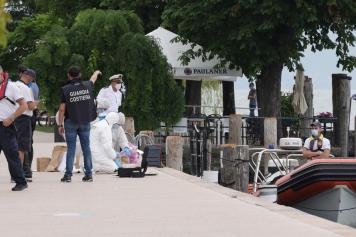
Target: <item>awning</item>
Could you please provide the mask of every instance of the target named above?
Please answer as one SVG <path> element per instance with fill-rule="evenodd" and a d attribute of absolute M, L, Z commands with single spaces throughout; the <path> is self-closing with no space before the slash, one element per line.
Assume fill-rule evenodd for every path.
<path fill-rule="evenodd" d="M 216 68 L 216 65 L 220 64 L 218 57 L 214 57 L 213 59 L 209 60 L 203 61 L 201 57 L 197 57 L 193 59 L 191 59 L 188 65 L 183 65 L 179 59 L 182 53 L 192 48 L 190 44 L 185 45 L 180 42 L 170 42 L 179 35 L 160 27 L 155 30 L 146 35 L 156 39 L 160 46 L 162 50 L 162 52 L 167 58 L 168 63 L 172 66 L 175 79 L 190 80 L 212 80 L 231 81 L 235 81 L 238 77 L 242 77 L 242 73 L 241 70 L 231 70 L 227 68 Z M 202 47 L 197 45 L 195 48 L 196 50 Z"/>

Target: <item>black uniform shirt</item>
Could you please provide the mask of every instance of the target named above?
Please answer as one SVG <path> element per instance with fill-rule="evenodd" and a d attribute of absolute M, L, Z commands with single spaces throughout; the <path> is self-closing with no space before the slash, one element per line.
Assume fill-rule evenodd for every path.
<path fill-rule="evenodd" d="M 65 116 L 66 120 L 68 118 L 76 123 L 81 124 L 93 121 L 96 117 L 96 110 L 94 101 L 93 90 L 93 85 L 94 85 L 92 81 L 82 81 L 78 79 L 74 79 L 69 81 L 66 85 L 61 88 L 61 102 L 66 104 Z"/>

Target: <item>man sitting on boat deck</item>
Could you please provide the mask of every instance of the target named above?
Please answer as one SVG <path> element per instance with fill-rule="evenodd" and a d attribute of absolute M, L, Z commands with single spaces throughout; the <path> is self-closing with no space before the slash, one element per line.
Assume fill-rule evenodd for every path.
<path fill-rule="evenodd" d="M 314 159 L 329 158 L 330 154 L 330 143 L 329 139 L 325 138 L 321 132 L 321 126 L 319 122 L 320 121 L 315 121 L 311 123 L 311 137 L 307 138 L 305 141 L 303 149 L 303 156 L 309 159 Z"/>

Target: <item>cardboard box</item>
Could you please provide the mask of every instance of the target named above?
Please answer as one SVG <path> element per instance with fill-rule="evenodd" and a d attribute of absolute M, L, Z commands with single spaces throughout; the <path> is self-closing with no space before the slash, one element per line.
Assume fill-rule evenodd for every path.
<path fill-rule="evenodd" d="M 37 171 L 39 172 L 43 172 L 45 171 L 49 164 L 51 159 L 48 157 L 40 157 L 42 158 L 37 158 Z"/>

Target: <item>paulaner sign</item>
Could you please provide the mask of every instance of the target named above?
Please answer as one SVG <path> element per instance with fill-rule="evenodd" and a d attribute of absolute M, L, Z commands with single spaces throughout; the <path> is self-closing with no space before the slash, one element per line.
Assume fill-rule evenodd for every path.
<path fill-rule="evenodd" d="M 177 79 L 198 80 L 211 79 L 218 80 L 235 81 L 239 75 L 240 77 L 241 75 L 241 71 L 226 69 L 228 68 L 207 68 L 187 67 L 177 67 L 173 68 L 174 77 Z"/>

